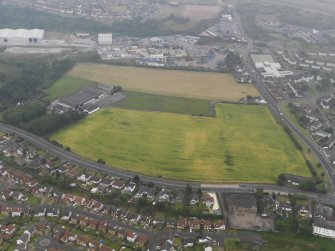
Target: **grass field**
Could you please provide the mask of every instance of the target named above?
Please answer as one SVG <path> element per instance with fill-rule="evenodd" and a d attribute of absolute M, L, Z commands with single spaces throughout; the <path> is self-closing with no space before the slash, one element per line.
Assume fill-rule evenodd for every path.
<path fill-rule="evenodd" d="M 211 118 L 167 113 L 147 112 L 108 108 L 99 111 L 80 122 L 56 133 L 50 137 L 67 146 L 71 147 L 72 151 L 94 160 L 101 158 L 109 164 L 129 170 L 154 176 L 162 176 L 167 178 L 209 182 L 236 182 L 240 181 L 251 182 L 274 183 L 281 172 L 305 176 L 310 176 L 303 157 L 281 127 L 277 124 L 266 107 L 226 104 L 221 104 L 216 106 L 217 118 Z"/>
<path fill-rule="evenodd" d="M 153 69 L 134 67 L 117 66 L 104 64 L 77 64 L 68 74 L 71 77 L 85 79 L 106 84 L 119 85 L 125 89 L 131 91 L 155 94 L 181 97 L 196 98 L 211 100 L 237 101 L 248 95 L 257 96 L 259 94 L 252 84 L 237 84 L 231 74 L 214 73 L 186 71 L 166 70 Z"/>
<path fill-rule="evenodd" d="M 254 63 L 254 64 L 259 63 L 263 63 L 265 61 L 272 63 L 276 63 L 275 62 L 272 56 L 270 55 L 255 54 L 251 54 L 251 57 Z"/>
<path fill-rule="evenodd" d="M 315 250 L 322 251 L 334 251 L 335 242 L 332 240 L 322 238 L 313 236 L 304 237 L 297 235 L 286 233 L 274 233 L 268 232 L 266 233 L 262 233 L 262 237 L 267 240 L 267 244 L 259 250 L 264 251 L 317 251 Z"/>
<path fill-rule="evenodd" d="M 52 101 L 64 96 L 69 96 L 74 94 L 81 89 L 85 87 L 90 85 L 94 85 L 95 84 L 91 81 L 85 80 L 84 79 L 74 78 L 70 76 L 65 76 L 53 84 L 50 88 L 46 90 L 47 96 L 44 97 L 45 100 Z"/>
<path fill-rule="evenodd" d="M 261 234 L 262 238 L 267 241 L 261 248 L 260 251 L 322 251 L 333 251 L 335 243 L 331 240 L 323 238 L 312 236 L 305 237 L 298 235 L 291 234 L 285 233 L 277 233 L 265 232 Z M 251 250 L 251 243 L 243 242 L 239 242 L 239 240 L 235 238 L 236 239 L 225 239 L 224 247 L 226 251 L 244 251 Z"/>
<path fill-rule="evenodd" d="M 187 114 L 211 114 L 210 101 L 205 100 L 201 99 L 193 99 L 187 98 L 166 96 L 149 94 L 126 91 L 122 92 L 127 96 L 126 97 L 112 106 L 116 107 L 130 109 L 138 110 L 167 112 Z"/>
<path fill-rule="evenodd" d="M 335 2 L 331 0 L 281 0 L 280 3 L 280 4 L 290 6 L 294 6 L 306 9 L 310 9 L 315 11 L 319 11 L 327 13 L 331 13 L 334 14 L 335 12 Z M 271 0 L 270 2 L 277 2 L 272 0 Z"/>

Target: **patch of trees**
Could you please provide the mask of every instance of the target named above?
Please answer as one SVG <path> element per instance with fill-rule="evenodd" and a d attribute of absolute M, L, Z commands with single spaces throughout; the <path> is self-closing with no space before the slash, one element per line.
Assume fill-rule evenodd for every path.
<path fill-rule="evenodd" d="M 299 108 L 299 107 L 294 106 L 292 103 L 288 103 L 288 107 L 290 111 L 296 118 L 298 122 L 301 127 L 306 128 L 308 126 L 309 122 L 309 120 L 305 115 Z"/>
<path fill-rule="evenodd" d="M 320 85 L 317 86 L 317 89 L 320 91 L 327 91 L 329 90 L 331 86 L 331 82 L 329 77 L 324 77 L 321 81 Z"/>
<path fill-rule="evenodd" d="M 136 19 L 118 21 L 113 23 L 112 28 L 113 32 L 118 34 L 132 36 L 152 36 L 171 35 L 172 33 L 173 32 L 167 30 L 164 26 L 164 19 L 162 20 L 154 20 L 150 19 L 144 20 L 141 18 L 134 18 Z"/>
<path fill-rule="evenodd" d="M 290 138 L 293 142 L 298 150 L 302 151 L 303 149 L 301 145 L 294 135 L 293 135 L 291 130 L 287 127 L 285 125 L 284 129 L 285 131 L 289 136 Z"/>
<path fill-rule="evenodd" d="M 191 19 L 180 16 L 177 16 L 173 14 L 170 14 L 169 16 L 162 20 L 165 22 L 166 21 L 172 21 L 178 24 L 184 24 L 190 22 L 190 20 Z"/>
<path fill-rule="evenodd" d="M 21 74 L 16 76 L 8 77 L 6 74 L 2 76 L 3 84 L 0 88 L 0 105 L 1 111 L 16 103 L 25 101 L 34 96 L 43 88 L 46 87 L 58 79 L 74 65 L 72 61 L 67 59 L 63 60 L 55 60 L 50 62 L 50 59 L 44 58 L 39 59 L 33 59 L 16 62 L 12 62 L 6 63 L 10 66 L 16 67 L 21 70 Z"/>
<path fill-rule="evenodd" d="M 308 160 L 306 160 L 306 163 L 307 165 L 314 177 L 313 179 L 306 179 L 301 181 L 299 185 L 299 188 L 306 191 L 321 193 L 327 193 L 327 183 L 322 180 L 317 174 L 314 168 Z M 287 182 L 287 178 L 285 174 L 280 174 L 277 179 L 277 184 L 281 186 L 285 185 Z"/>
<path fill-rule="evenodd" d="M 322 193 L 327 193 L 327 186 L 325 182 L 321 179 L 318 177 L 316 177 L 313 181 L 309 180 L 307 180 L 303 182 L 300 183 L 299 188 L 303 190 L 308 191 Z"/>
<path fill-rule="evenodd" d="M 265 31 L 259 26 L 257 25 L 256 21 L 256 17 L 262 13 L 261 3 L 256 5 L 255 4 L 251 2 L 247 2 L 242 4 L 241 3 L 237 5 L 237 10 L 239 13 L 241 17 L 241 21 L 242 25 L 247 33 L 249 37 L 253 38 L 252 39 L 264 41 L 269 39 L 269 37 Z"/>
<path fill-rule="evenodd" d="M 103 159 L 99 158 L 97 161 L 97 163 L 101 164 L 105 164 L 105 161 Z"/>
<path fill-rule="evenodd" d="M 65 126 L 66 126 L 83 118 L 85 115 L 76 111 L 71 111 L 61 114 L 48 114 L 38 118 L 31 121 L 26 125 L 23 128 L 37 135 L 42 136 L 52 133 L 56 131 Z"/>
<path fill-rule="evenodd" d="M 305 160 L 305 162 L 311 173 L 312 173 L 313 177 L 317 177 L 318 175 L 314 167 L 310 161 L 309 160 Z"/>
<path fill-rule="evenodd" d="M 38 27 L 48 30 L 60 31 L 69 32 L 89 32 L 87 33 L 95 32 L 110 32 L 112 26 L 95 21 L 82 18 L 73 18 L 61 16 L 54 14 L 35 10 L 28 8 L 23 8 L 15 6 L 11 6 L 1 5 L 0 12 L 0 28 L 17 27 L 21 27 L 31 29 Z M 13 18 L 14 15 L 17 18 Z"/>
<path fill-rule="evenodd" d="M 111 91 L 111 95 L 113 95 L 114 94 L 122 91 L 122 87 L 120 86 L 114 86 Z"/>
<path fill-rule="evenodd" d="M 35 102 L 28 105 L 21 105 L 13 107 L 7 110 L 3 113 L 3 120 L 7 123 L 16 126 L 21 126 L 21 127 L 26 123 L 32 120 L 45 114 L 47 110 L 47 105 L 43 103 L 39 102 Z"/>
<path fill-rule="evenodd" d="M 230 50 L 225 58 L 225 60 L 218 62 L 218 65 L 217 65 L 220 70 L 226 72 L 233 72 L 235 68 L 236 67 L 242 63 L 241 57 L 236 53 L 231 51 Z"/>

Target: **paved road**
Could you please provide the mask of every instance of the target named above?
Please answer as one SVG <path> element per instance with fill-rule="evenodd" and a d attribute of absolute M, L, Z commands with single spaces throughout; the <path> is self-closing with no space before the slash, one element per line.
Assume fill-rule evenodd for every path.
<path fill-rule="evenodd" d="M 329 179 L 331 187 L 331 193 L 334 193 L 335 182 L 335 178 L 333 168 L 329 160 L 319 146 L 312 140 L 301 132 L 282 112 L 279 107 L 279 105 L 277 101 L 273 99 L 273 98 L 258 76 L 252 70 L 250 64 L 248 67 L 249 73 L 253 78 L 253 80 L 258 90 L 263 97 L 267 100 L 269 109 L 271 110 L 273 114 L 281 120 L 284 125 L 294 132 L 296 136 L 302 140 L 315 155 L 319 161 L 325 168 L 327 172 Z"/>
<path fill-rule="evenodd" d="M 72 211 L 74 214 L 78 214 L 86 216 L 90 218 L 95 219 L 102 221 L 106 221 L 110 224 L 114 226 L 133 231 L 142 234 L 146 235 L 150 238 L 149 245 L 149 250 L 155 250 L 156 242 L 161 239 L 170 236 L 174 236 L 175 234 L 182 238 L 190 237 L 191 238 L 195 238 L 201 235 L 197 232 L 182 232 L 178 230 L 158 229 L 154 231 L 151 229 L 134 225 L 128 224 L 119 220 L 104 216 L 95 214 L 73 207 L 69 208 L 65 206 L 61 205 L 20 205 L 9 203 L 3 203 L 3 206 L 10 205 L 14 205 L 17 207 L 25 209 L 29 208 L 32 210 L 36 210 L 45 208 L 48 210 L 55 209 L 53 208 L 59 209 L 62 213 L 64 209 Z M 225 238 L 238 238 L 242 241 L 248 241 L 252 242 L 262 240 L 259 234 L 255 232 L 239 231 L 235 233 L 215 232 L 209 232 L 205 234 L 213 239 L 212 240 L 222 246 Z"/>
<path fill-rule="evenodd" d="M 8 133 L 12 133 L 17 135 L 52 154 L 61 158 L 67 161 L 78 165 L 91 170 L 98 171 L 102 172 L 106 174 L 122 178 L 127 180 L 133 178 L 137 174 L 143 182 L 147 182 L 151 181 L 158 185 L 166 187 L 171 187 L 184 189 L 188 183 L 189 184 L 196 189 L 200 187 L 200 183 L 192 182 L 187 182 L 175 180 L 169 180 L 156 177 L 147 176 L 140 174 L 123 170 L 116 167 L 104 165 L 84 158 L 73 153 L 66 151 L 59 147 L 54 145 L 48 141 L 43 138 L 23 130 L 6 124 L 0 123 L 0 131 Z"/>
<path fill-rule="evenodd" d="M 251 192 L 258 188 L 262 188 L 266 191 L 285 194 L 294 194 L 303 196 L 321 203 L 326 203 L 335 205 L 335 196 L 331 194 L 325 195 L 307 192 L 302 191 L 298 189 L 291 188 L 272 185 L 254 184 L 204 184 L 165 179 L 154 177 L 139 175 L 142 181 L 147 182 L 151 181 L 158 185 L 167 187 L 168 188 L 174 188 L 185 189 L 186 184 L 190 184 L 195 189 L 201 187 L 209 191 L 220 192 Z M 93 162 L 69 152 L 66 151 L 54 145 L 42 138 L 20 129 L 1 123 L 0 124 L 0 130 L 8 133 L 12 133 L 17 135 L 52 154 L 70 162 L 95 171 L 99 171 L 109 175 L 113 175 L 125 179 L 131 178 L 135 175 L 134 173 L 125 171 L 114 167 L 103 165 Z"/>
<path fill-rule="evenodd" d="M 253 80 L 253 82 L 260 93 L 267 100 L 269 109 L 272 111 L 273 115 L 280 119 L 284 125 L 294 132 L 296 136 L 302 140 L 315 155 L 321 164 L 323 165 L 327 172 L 326 172 L 330 182 L 331 188 L 331 193 L 334 194 L 335 184 L 335 180 L 334 171 L 332 166 L 329 160 L 319 146 L 312 140 L 304 135 L 280 110 L 278 102 L 274 100 L 272 96 L 267 89 L 263 84 L 259 76 L 254 72 L 251 61 L 249 55 L 253 48 L 254 48 L 252 39 L 248 36 L 243 27 L 236 9 L 238 1 L 234 1 L 234 13 L 236 17 L 236 23 L 241 32 L 244 36 L 247 41 L 247 46 L 243 52 L 241 56 L 242 60 L 248 71 Z"/>

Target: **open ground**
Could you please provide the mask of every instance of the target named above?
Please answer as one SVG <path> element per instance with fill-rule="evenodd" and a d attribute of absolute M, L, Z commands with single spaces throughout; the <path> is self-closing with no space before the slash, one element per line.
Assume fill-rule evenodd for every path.
<path fill-rule="evenodd" d="M 210 100 L 229 101 L 237 101 L 247 95 L 258 96 L 259 94 L 253 85 L 249 84 L 240 84 L 236 83 L 232 75 L 219 73 L 199 72 L 171 70 L 148 69 L 146 68 L 118 66 L 103 64 L 78 64 L 67 74 L 75 78 L 80 78 L 111 85 L 120 85 L 124 89 L 132 91 L 171 96 L 182 97 L 197 98 Z"/>
<path fill-rule="evenodd" d="M 187 114 L 200 115 L 207 115 L 211 114 L 211 102 L 207 100 L 199 99 L 195 99 L 179 97 L 165 96 L 134 92 L 126 91 L 121 92 L 127 97 L 113 104 L 112 106 L 122 108 L 135 110 L 154 111 L 167 112 Z"/>
<path fill-rule="evenodd" d="M 294 6 L 306 9 L 314 10 L 322 12 L 334 14 L 335 12 L 335 2 L 331 0 L 282 0 L 279 2 L 281 5 Z M 270 0 L 272 1 L 269 2 L 273 2 L 277 3 L 277 1 Z M 268 2 L 270 1 L 265 1 Z"/>
<path fill-rule="evenodd" d="M 97 84 L 94 82 L 82 79 L 74 78 L 70 76 L 65 76 L 56 82 L 49 88 L 45 91 L 48 95 L 44 97 L 44 99 L 49 101 L 53 101 L 61 97 L 68 96 L 70 96 L 87 86 L 92 86 Z"/>
<path fill-rule="evenodd" d="M 217 117 L 199 117 L 179 114 L 135 111 L 112 108 L 103 109 L 79 122 L 52 135 L 50 139 L 55 140 L 70 148 L 74 152 L 94 160 L 101 158 L 108 164 L 132 171 L 154 176 L 161 176 L 166 178 L 207 182 L 247 182 L 274 183 L 281 172 L 305 176 L 310 176 L 303 157 L 283 129 L 276 122 L 266 107 L 228 104 L 218 104 L 216 108 Z"/>

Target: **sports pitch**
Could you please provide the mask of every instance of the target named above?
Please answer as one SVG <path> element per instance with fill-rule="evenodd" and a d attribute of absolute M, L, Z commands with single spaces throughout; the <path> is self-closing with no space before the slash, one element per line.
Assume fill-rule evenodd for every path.
<path fill-rule="evenodd" d="M 103 64 L 77 64 L 67 75 L 76 78 L 80 78 L 104 84 L 116 85 L 120 85 L 123 89 L 131 91 L 162 95 L 180 97 L 197 98 L 209 100 L 230 101 L 237 101 L 248 95 L 255 96 L 260 95 L 253 85 L 249 84 L 237 84 L 231 74 L 201 72 L 153 69 L 134 67 L 118 66 Z"/>
<path fill-rule="evenodd" d="M 50 137 L 67 146 L 71 147 L 72 151 L 94 160 L 101 158 L 108 164 L 132 171 L 154 176 L 161 176 L 166 178 L 205 182 L 247 182 L 274 183 L 278 175 L 283 172 L 297 175 L 310 176 L 303 157 L 283 129 L 276 122 L 266 107 L 226 104 L 220 104 L 216 106 L 217 117 L 200 117 L 178 114 L 155 112 L 134 111 L 115 108 L 105 108 L 86 118 L 82 121 L 58 132 Z"/>

